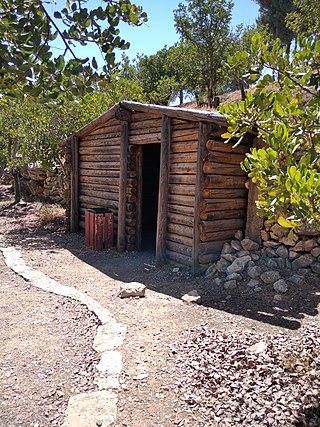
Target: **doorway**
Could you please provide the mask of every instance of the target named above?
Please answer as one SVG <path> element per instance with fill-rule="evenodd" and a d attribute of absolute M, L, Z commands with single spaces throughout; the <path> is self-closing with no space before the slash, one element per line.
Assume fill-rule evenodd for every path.
<path fill-rule="evenodd" d="M 158 212 L 159 175 L 160 171 L 160 152 L 161 144 L 157 143 L 158 144 L 148 144 L 142 146 L 142 195 L 141 218 L 141 245 L 142 249 L 155 251 L 156 245 L 157 216 Z"/>

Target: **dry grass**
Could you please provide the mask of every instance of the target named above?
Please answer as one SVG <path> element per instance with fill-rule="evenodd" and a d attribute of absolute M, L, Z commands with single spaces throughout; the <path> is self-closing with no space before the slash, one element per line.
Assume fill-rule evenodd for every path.
<path fill-rule="evenodd" d="M 54 204 L 41 204 L 41 205 L 38 210 L 39 221 L 43 224 L 48 223 L 63 222 L 65 219 L 65 209 L 58 205 Z"/>

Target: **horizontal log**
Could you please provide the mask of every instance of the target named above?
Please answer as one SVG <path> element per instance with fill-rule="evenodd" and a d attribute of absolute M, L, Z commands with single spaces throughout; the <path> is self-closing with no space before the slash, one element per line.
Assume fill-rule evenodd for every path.
<path fill-rule="evenodd" d="M 199 255 L 199 263 L 207 265 L 212 263 L 216 261 L 220 258 L 219 252 L 217 251 L 218 252 L 213 252 L 209 254 L 205 254 Z"/>
<path fill-rule="evenodd" d="M 242 198 L 246 198 L 248 194 L 248 190 L 246 189 L 210 189 L 204 188 L 202 192 L 202 194 L 203 198 L 212 199 L 227 199 Z"/>
<path fill-rule="evenodd" d="M 136 219 L 136 212 L 128 211 L 126 211 L 126 217 L 129 218 Z"/>
<path fill-rule="evenodd" d="M 120 146 L 116 145 L 110 145 L 105 146 L 101 146 L 81 147 L 80 145 L 79 151 L 79 155 L 115 155 L 115 154 L 119 155 L 120 153 Z"/>
<path fill-rule="evenodd" d="M 233 210 L 227 210 L 229 211 L 224 210 L 211 212 L 200 212 L 200 219 L 202 220 L 206 220 L 210 221 L 222 219 L 242 218 L 246 218 L 246 209 L 237 209 Z"/>
<path fill-rule="evenodd" d="M 89 135 L 94 135 L 104 133 L 110 133 L 119 132 L 120 134 L 120 125 L 119 121 L 108 121 L 101 125 L 90 131 Z"/>
<path fill-rule="evenodd" d="M 242 161 L 246 158 L 244 154 L 230 153 L 215 151 L 206 150 L 204 153 L 203 160 L 205 161 L 209 161 L 218 163 L 227 164 L 240 165 Z"/>
<path fill-rule="evenodd" d="M 247 207 L 247 198 L 242 198 L 244 199 L 215 199 L 217 200 L 209 199 L 203 199 L 200 203 L 200 211 L 206 213 L 218 211 L 222 211 L 242 209 L 246 209 Z"/>
<path fill-rule="evenodd" d="M 227 153 L 239 153 L 243 154 L 247 153 L 250 149 L 246 146 L 242 145 L 241 144 L 236 147 L 235 148 L 233 143 L 227 143 L 209 139 L 206 144 L 206 148 L 209 150 L 216 151 L 221 151 Z"/>
<path fill-rule="evenodd" d="M 119 170 L 120 166 L 120 162 L 81 162 L 80 160 L 79 164 L 79 168 L 82 169 L 90 169 L 99 170 L 104 171 L 102 170 L 108 169 Z"/>
<path fill-rule="evenodd" d="M 182 142 L 187 142 L 189 141 L 196 142 L 198 138 L 198 132 L 196 132 L 192 130 L 190 131 L 191 130 L 187 131 L 174 131 L 173 130 L 171 139 L 173 143 Z"/>
<path fill-rule="evenodd" d="M 245 219 L 229 219 L 213 221 L 201 221 L 199 225 L 200 233 L 210 233 L 228 230 L 241 229 L 245 224 Z"/>
<path fill-rule="evenodd" d="M 177 213 L 175 214 L 185 215 L 193 217 L 194 213 L 194 206 L 186 206 L 171 204 L 169 204 L 168 207 L 168 212 Z"/>
<path fill-rule="evenodd" d="M 166 251 L 167 259 L 176 264 L 184 266 L 191 266 L 192 262 L 192 258 L 181 254 L 168 250 Z"/>
<path fill-rule="evenodd" d="M 172 119 L 171 123 L 172 129 L 173 130 L 184 129 L 193 129 L 197 131 L 198 129 L 198 121 L 194 122 L 195 121 L 189 121 L 176 119 Z"/>
<path fill-rule="evenodd" d="M 240 165 L 233 165 L 221 163 L 218 163 L 206 161 L 203 165 L 203 172 L 207 174 L 216 174 L 220 175 L 237 176 L 247 176 L 247 172 L 241 169 Z"/>
<path fill-rule="evenodd" d="M 136 220 L 131 218 L 126 218 L 126 225 L 132 227 L 136 227 Z"/>
<path fill-rule="evenodd" d="M 170 204 L 186 206 L 192 206 L 193 208 L 194 204 L 195 198 L 191 196 L 181 195 L 177 195 L 169 194 L 168 197 L 168 203 Z"/>
<path fill-rule="evenodd" d="M 208 137 L 211 139 L 219 139 L 223 136 L 221 135 L 227 132 L 227 128 L 222 126 L 221 127 L 217 127 L 213 130 L 209 132 Z"/>
<path fill-rule="evenodd" d="M 85 184 L 101 185 L 110 186 L 114 186 L 118 187 L 119 183 L 119 179 L 118 178 L 108 177 L 93 176 L 81 175 L 80 173 L 80 177 L 79 179 L 80 183 Z"/>
<path fill-rule="evenodd" d="M 182 164 L 177 163 L 173 164 L 170 164 L 169 174 L 190 174 L 195 175 L 196 173 L 196 163 L 192 163 Z"/>
<path fill-rule="evenodd" d="M 118 194 L 119 190 L 119 187 L 117 186 L 112 186 L 107 184 L 95 183 L 87 183 L 80 181 L 80 186 L 79 184 L 80 189 L 80 193 L 81 193 L 81 189 L 92 190 L 97 190 L 105 192 L 110 192 Z"/>
<path fill-rule="evenodd" d="M 195 163 L 197 160 L 197 152 L 194 152 L 190 153 L 179 153 L 171 154 L 170 157 L 170 163 Z"/>
<path fill-rule="evenodd" d="M 100 199 L 111 200 L 117 201 L 119 197 L 118 193 L 114 193 L 110 192 L 96 190 L 91 188 L 83 188 L 83 186 L 80 190 L 80 195 L 89 196 Z"/>
<path fill-rule="evenodd" d="M 170 184 L 168 189 L 170 194 L 195 196 L 194 195 L 195 193 L 195 186 L 193 185 L 175 184 Z"/>
<path fill-rule="evenodd" d="M 133 125 L 134 122 L 138 122 L 157 119 L 158 121 L 159 119 L 161 124 L 161 117 L 159 117 L 159 112 L 153 111 L 155 112 L 141 112 L 135 111 L 132 115 L 130 125 Z"/>
<path fill-rule="evenodd" d="M 97 177 L 101 178 L 102 177 L 119 178 L 120 174 L 119 170 L 102 170 L 86 169 L 80 168 L 79 171 L 79 175 L 80 177 L 84 176 Z"/>
<path fill-rule="evenodd" d="M 129 132 L 129 136 L 159 132 L 161 131 L 161 119 L 151 119 L 147 120 L 142 120 L 138 122 L 132 122 L 130 123 Z"/>
<path fill-rule="evenodd" d="M 126 211 L 129 212 L 136 212 L 136 205 L 132 203 L 126 203 Z"/>
<path fill-rule="evenodd" d="M 113 155 L 105 154 L 101 155 L 91 154 L 82 155 L 84 154 L 80 155 L 79 156 L 79 161 L 82 162 L 92 162 L 96 163 L 101 162 L 106 162 L 107 165 L 110 162 L 120 162 L 120 158 L 119 155 Z"/>
<path fill-rule="evenodd" d="M 206 175 L 204 178 L 204 187 L 207 188 L 214 188 L 237 189 L 245 189 L 245 184 L 247 180 L 247 177 L 234 176 L 230 177 L 231 176 L 215 175 Z"/>
<path fill-rule="evenodd" d="M 186 225 L 192 227 L 193 225 L 194 220 L 193 217 L 182 215 L 174 213 L 168 212 L 168 222 L 177 224 Z"/>
<path fill-rule="evenodd" d="M 180 184 L 195 185 L 196 179 L 196 175 L 186 175 L 170 174 L 169 177 L 169 183 L 172 184 Z"/>
<path fill-rule="evenodd" d="M 149 134 L 129 135 L 129 143 L 132 144 L 145 144 L 160 143 L 161 141 L 161 133 L 160 131 L 158 132 L 151 133 Z"/>
<path fill-rule="evenodd" d="M 192 256 L 192 248 L 179 243 L 168 241 L 166 241 L 166 246 L 168 250 L 174 252 L 174 253 L 178 253 L 190 257 Z"/>
<path fill-rule="evenodd" d="M 201 242 L 199 245 L 199 254 L 202 255 L 210 254 L 214 252 L 220 252 L 225 242 L 223 239 L 222 241 L 206 242 L 207 243 Z"/>
<path fill-rule="evenodd" d="M 120 146 L 120 133 L 118 137 L 109 138 L 106 136 L 96 136 L 86 137 L 82 139 L 81 140 L 79 146 L 82 147 L 90 147 L 95 146 L 93 147 L 104 146 Z"/>
<path fill-rule="evenodd" d="M 130 203 L 136 203 L 137 199 L 137 197 L 136 196 L 131 194 L 127 194 L 127 202 Z"/>
<path fill-rule="evenodd" d="M 170 148 L 170 152 L 171 154 L 178 153 L 186 153 L 197 152 L 197 143 L 195 142 L 175 142 L 171 141 Z"/>
<path fill-rule="evenodd" d="M 187 226 L 176 224 L 168 223 L 167 228 L 168 233 L 170 234 L 174 234 L 178 235 L 192 238 L 193 236 L 193 228 Z"/>
<path fill-rule="evenodd" d="M 235 229 L 233 229 L 221 231 L 211 232 L 204 232 L 200 233 L 200 240 L 203 242 L 208 242 L 219 241 L 224 240 L 225 241 L 233 238 L 235 233 L 239 228 Z"/>
<path fill-rule="evenodd" d="M 82 205 L 82 202 L 87 204 L 87 206 L 98 207 L 118 209 L 118 203 L 117 201 L 107 200 L 103 198 L 99 198 L 85 195 L 79 195 L 79 200 Z"/>
<path fill-rule="evenodd" d="M 167 238 L 166 236 L 167 241 L 175 242 L 178 243 L 182 244 L 186 246 L 192 247 L 192 245 L 193 239 L 189 237 L 183 236 L 176 234 L 171 233 L 167 233 Z"/>

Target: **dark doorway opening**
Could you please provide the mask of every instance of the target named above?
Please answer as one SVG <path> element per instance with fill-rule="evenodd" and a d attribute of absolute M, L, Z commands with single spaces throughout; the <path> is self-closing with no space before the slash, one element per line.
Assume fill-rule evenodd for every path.
<path fill-rule="evenodd" d="M 155 250 L 156 242 L 157 217 L 158 209 L 159 178 L 160 166 L 160 144 L 149 144 L 147 145 L 143 145 L 142 168 L 142 223 L 141 225 L 142 237 L 141 241 L 143 249 Z"/>

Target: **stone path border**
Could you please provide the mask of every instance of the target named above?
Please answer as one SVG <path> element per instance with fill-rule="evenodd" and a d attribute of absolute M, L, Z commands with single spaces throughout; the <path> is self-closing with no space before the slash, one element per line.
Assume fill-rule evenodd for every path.
<path fill-rule="evenodd" d="M 105 427 L 114 425 L 116 419 L 119 383 L 119 376 L 122 369 L 122 356 L 119 348 L 123 342 L 126 331 L 126 326 L 118 323 L 108 310 L 100 305 L 96 300 L 72 287 L 62 285 L 58 282 L 50 278 L 43 273 L 27 266 L 20 252 L 13 247 L 0 247 L 4 257 L 6 265 L 32 285 L 45 291 L 62 296 L 71 298 L 83 304 L 99 318 L 101 324 L 97 329 L 97 333 L 93 343 L 93 347 L 101 356 L 100 361 L 96 368 L 96 373 L 94 381 L 98 388 L 98 391 L 78 394 L 70 398 L 62 427 Z"/>

